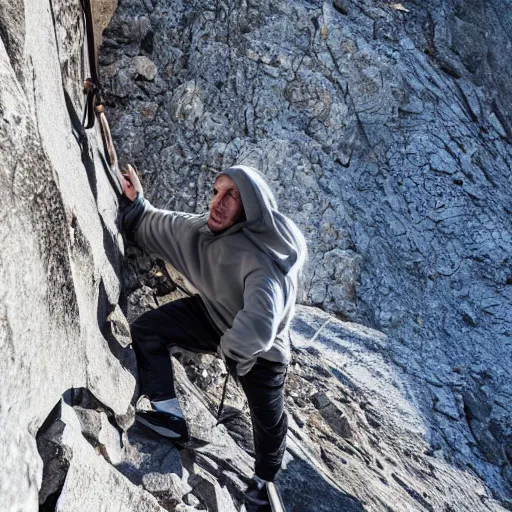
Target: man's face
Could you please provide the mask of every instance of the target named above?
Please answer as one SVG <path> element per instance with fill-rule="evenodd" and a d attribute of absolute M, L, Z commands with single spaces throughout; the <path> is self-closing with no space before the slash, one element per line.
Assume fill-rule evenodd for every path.
<path fill-rule="evenodd" d="M 241 198 L 235 183 L 227 175 L 223 175 L 218 177 L 214 184 L 213 195 L 210 204 L 208 226 L 212 232 L 216 233 L 224 230 L 236 223 L 240 216 L 243 208 Z"/>

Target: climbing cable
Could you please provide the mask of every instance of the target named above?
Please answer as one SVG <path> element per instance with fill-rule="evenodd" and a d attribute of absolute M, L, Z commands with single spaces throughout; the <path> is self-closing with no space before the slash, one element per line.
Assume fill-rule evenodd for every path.
<path fill-rule="evenodd" d="M 94 32 L 94 24 L 91 5 L 91 0 L 80 0 L 84 17 L 87 50 L 90 75 L 85 81 L 84 86 L 84 93 L 86 96 L 86 105 L 84 111 L 82 122 L 85 129 L 89 129 L 94 126 L 96 114 L 98 116 L 104 145 L 108 159 L 105 163 L 109 173 L 113 185 L 119 195 L 121 195 L 123 190 L 123 175 L 121 172 L 108 121 L 105 112 L 105 102 L 103 97 L 99 78 L 98 63 Z"/>

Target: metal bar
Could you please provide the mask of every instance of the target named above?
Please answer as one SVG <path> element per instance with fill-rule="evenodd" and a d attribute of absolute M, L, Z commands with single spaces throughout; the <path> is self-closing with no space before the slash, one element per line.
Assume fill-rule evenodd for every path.
<path fill-rule="evenodd" d="M 284 506 L 280 496 L 273 482 L 266 482 L 267 491 L 270 501 L 272 512 L 285 512 Z"/>

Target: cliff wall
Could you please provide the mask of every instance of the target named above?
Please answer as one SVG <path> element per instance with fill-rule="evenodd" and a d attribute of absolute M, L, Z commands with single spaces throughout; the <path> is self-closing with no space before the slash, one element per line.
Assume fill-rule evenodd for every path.
<path fill-rule="evenodd" d="M 290 425 L 285 467 L 278 481 L 289 511 L 510 510 L 512 477 L 510 360 L 511 285 L 510 172 L 510 2 L 407 2 L 402 5 L 368 0 L 323 2 L 201 2 L 121 0 L 100 47 L 101 74 L 107 95 L 107 110 L 122 158 L 138 164 L 149 199 L 158 207 L 204 212 L 213 178 L 219 169 L 236 162 L 258 165 L 272 181 L 282 206 L 306 232 L 310 247 L 307 281 L 291 334 L 294 349 L 286 396 Z M 81 85 L 88 72 L 82 13 L 79 0 L 0 0 L 0 380 L 0 511 L 243 511 L 242 491 L 251 474 L 253 449 L 247 412 L 218 427 L 212 414 L 218 405 L 224 369 L 217 360 L 176 353 L 175 364 L 182 405 L 194 432 L 209 444 L 181 449 L 147 435 L 133 424 L 136 396 L 135 363 L 126 319 L 178 295 L 157 262 L 126 246 L 117 228 L 118 199 L 108 177 L 99 127 L 84 132 L 80 125 L 84 102 Z M 98 31 L 106 25 L 117 4 L 94 2 Z M 227 410 L 244 410 L 241 391 L 230 385 Z"/>

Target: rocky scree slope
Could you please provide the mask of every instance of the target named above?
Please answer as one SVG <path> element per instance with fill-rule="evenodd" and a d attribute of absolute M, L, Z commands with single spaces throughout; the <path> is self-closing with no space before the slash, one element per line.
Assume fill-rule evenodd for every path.
<path fill-rule="evenodd" d="M 509 190 L 511 181 L 511 114 L 509 96 L 512 10 L 510 2 L 447 1 L 390 3 L 378 0 L 290 2 L 199 2 L 122 0 L 105 36 L 101 59 L 118 141 L 124 157 L 141 168 L 148 197 L 159 207 L 196 212 L 206 211 L 214 173 L 235 162 L 257 165 L 272 182 L 283 210 L 290 214 L 308 236 L 310 254 L 303 303 L 386 333 L 389 341 L 378 351 L 409 376 L 415 398 L 427 425 L 427 437 L 432 451 L 459 467 L 474 471 L 502 498 L 510 499 L 511 469 L 511 389 L 510 384 L 512 299 L 511 234 Z"/>
<path fill-rule="evenodd" d="M 118 206 L 101 161 L 101 142 L 97 130 L 82 134 L 78 126 L 83 104 L 81 85 L 84 78 L 83 27 L 79 1 L 0 0 L 0 139 L 2 179 L 0 270 L 0 344 L 4 355 L 0 362 L 0 509 L 8 511 L 140 511 L 243 510 L 240 494 L 251 473 L 251 443 L 247 413 L 217 428 L 212 413 L 219 401 L 221 363 L 177 353 L 176 368 L 183 408 L 197 434 L 212 441 L 206 446 L 180 450 L 134 427 L 135 368 L 127 321 L 145 309 L 177 296 L 163 269 L 133 248 L 123 268 L 124 245 L 116 224 Z M 286 397 L 291 422 L 285 470 L 279 480 L 289 510 L 502 510 L 510 505 L 506 461 L 490 462 L 481 446 L 495 447 L 499 457 L 508 446 L 489 397 L 494 393 L 492 367 L 475 374 L 475 388 L 468 389 L 466 371 L 455 372 L 448 385 L 414 369 L 399 364 L 395 335 L 348 320 L 307 305 L 300 307 L 291 332 L 295 353 Z M 119 143 L 127 156 L 134 158 L 131 116 L 147 116 L 139 123 L 141 142 L 148 135 L 153 110 L 155 131 L 166 125 L 169 148 L 174 141 L 171 130 L 191 130 L 188 115 L 194 109 L 178 95 L 174 104 L 182 114 L 163 125 L 155 121 L 159 107 L 151 98 L 172 99 L 172 68 L 164 79 L 154 50 L 174 47 L 158 39 L 172 20 L 180 21 L 173 36 L 189 38 L 198 6 L 144 2 L 121 3 L 103 52 L 107 79 L 127 84 L 147 109 L 134 109 L 128 96 L 111 93 L 120 133 L 127 135 Z M 240 8 L 223 4 L 212 11 L 222 24 L 248 11 L 263 28 L 270 6 L 263 3 Z M 156 167 L 143 160 L 148 194 L 157 203 L 163 188 L 155 181 L 160 152 L 149 153 Z M 333 6 L 296 3 L 297 12 L 346 16 L 347 5 L 338 2 Z M 201 195 L 190 187 L 188 200 L 201 202 L 207 195 L 207 183 L 216 167 L 196 168 Z M 161 172 L 160 176 L 182 202 L 184 198 L 176 176 Z M 243 397 L 233 385 L 229 391 L 229 407 L 243 410 Z M 345 247 L 336 242 L 340 255 L 354 256 L 356 247 Z M 384 5 L 371 4 L 371 13 L 393 13 Z M 176 50 L 176 72 L 188 59 Z M 328 36 L 320 18 L 312 26 Z M 277 16 L 276 21 L 288 19 L 289 6 Z M 464 393 L 464 401 L 455 400 L 452 388 Z M 175 154 L 190 157 L 186 144 Z M 297 110 L 309 117 L 307 101 Z M 184 170 L 183 162 L 168 171 Z M 126 52 L 127 60 L 110 52 Z M 245 133 L 235 145 L 252 136 Z M 270 111 L 279 112 L 281 100 Z M 121 290 L 124 277 L 128 296 Z M 175 207 L 195 208 L 193 203 Z M 324 233 L 335 233 L 325 225 Z"/>

